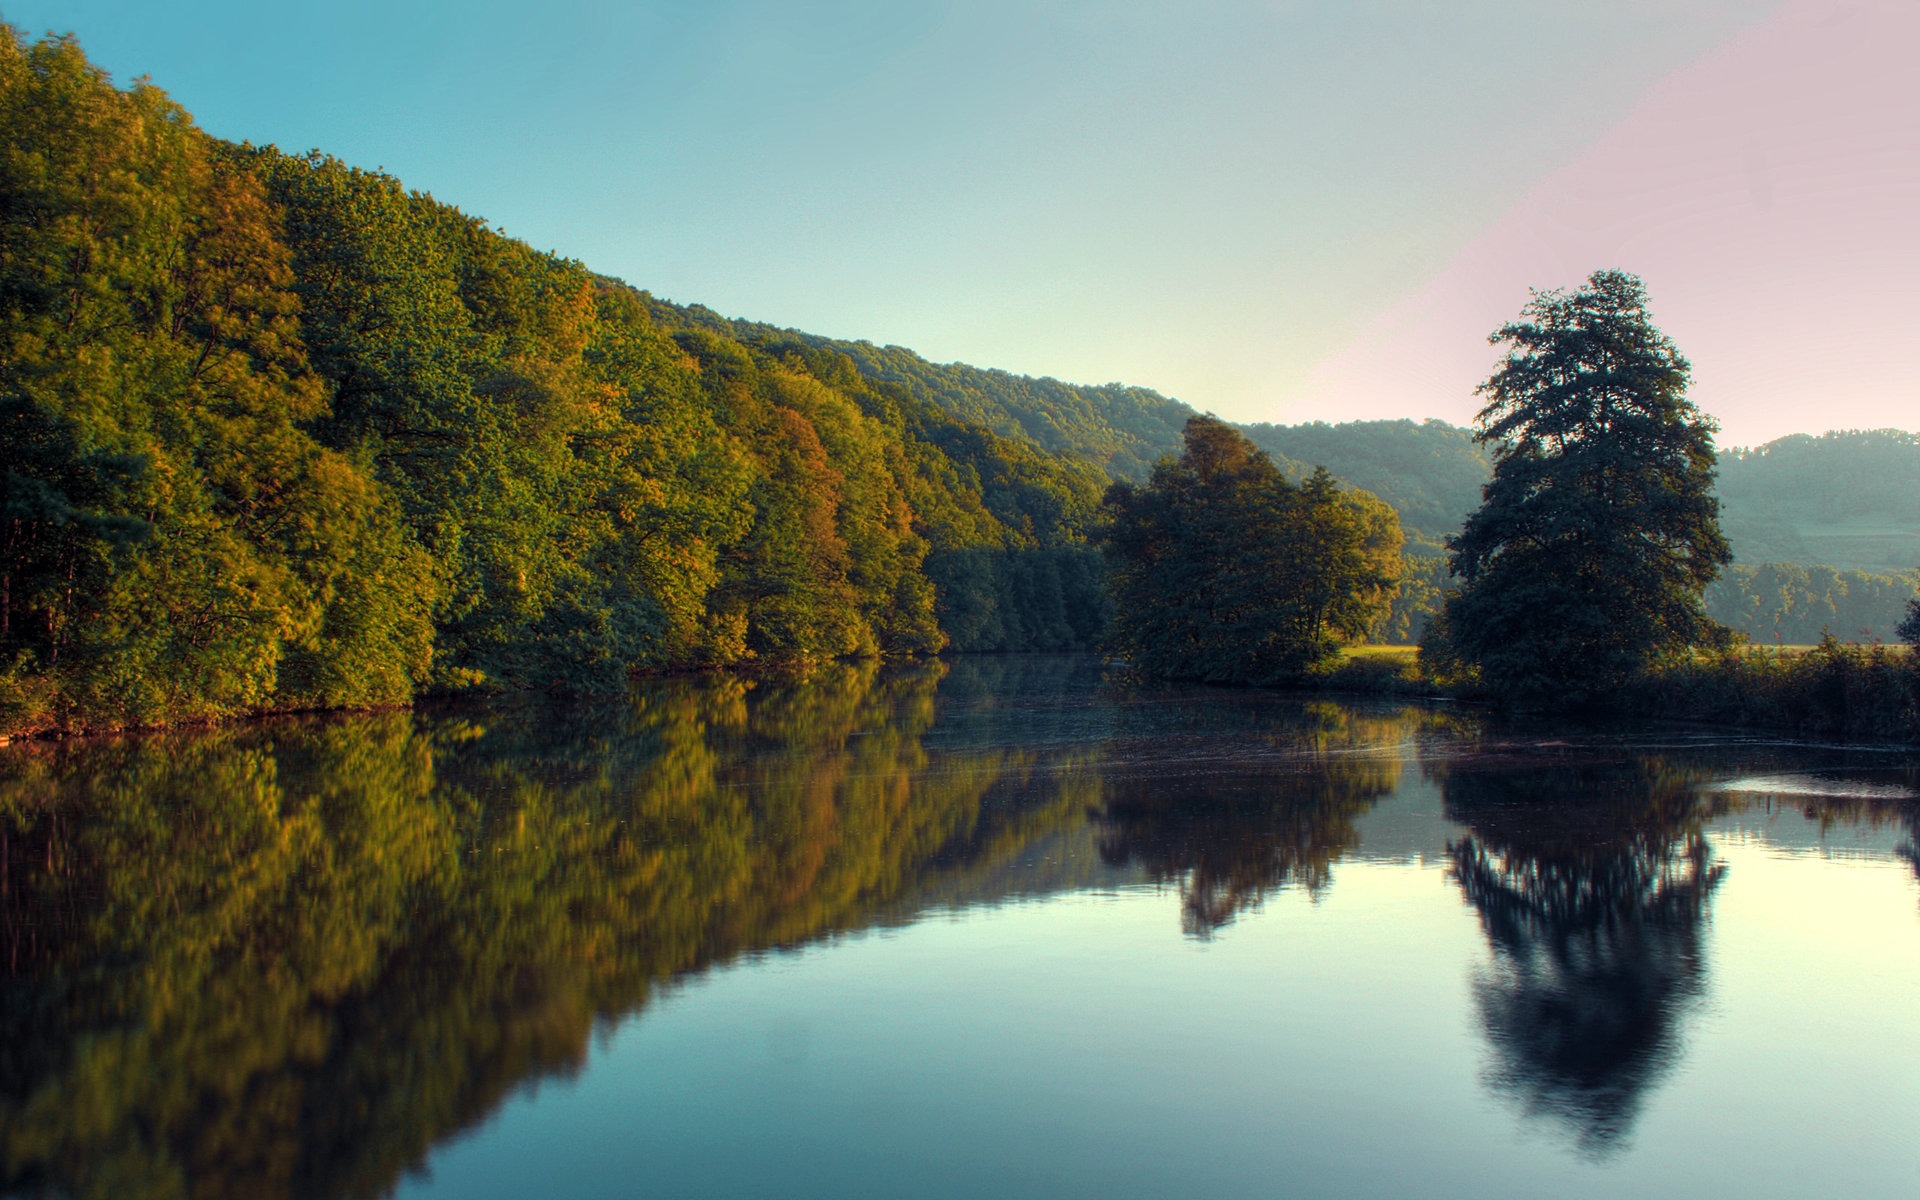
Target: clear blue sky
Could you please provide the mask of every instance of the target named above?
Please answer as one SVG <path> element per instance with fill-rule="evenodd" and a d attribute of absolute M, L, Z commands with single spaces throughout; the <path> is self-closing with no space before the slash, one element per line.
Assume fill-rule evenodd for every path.
<path fill-rule="evenodd" d="M 1089 382 L 1140 382 L 1237 419 L 1338 419 L 1369 405 L 1337 394 L 1306 401 L 1316 370 L 1376 321 L 1430 284 L 1491 228 L 1634 112 L 1651 89 L 1780 15 L 1781 0 L 1370 0 L 1175 4 L 1038 0 L 509 4 L 126 2 L 0 0 L 0 16 L 31 33 L 67 29 L 121 83 L 146 73 L 215 134 L 377 166 L 520 237 L 675 300 L 836 336 L 905 344 L 929 356 Z M 1460 395 L 1374 397 L 1374 409 L 1463 417 Z M 1591 263 L 1643 271 L 1659 311 L 1666 281 L 1640 263 Z M 1496 318 L 1516 310 L 1539 279 L 1515 281 Z"/>

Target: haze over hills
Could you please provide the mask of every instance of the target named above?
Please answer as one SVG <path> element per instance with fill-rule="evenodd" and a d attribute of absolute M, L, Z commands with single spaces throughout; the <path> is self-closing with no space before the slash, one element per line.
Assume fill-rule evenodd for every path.
<path fill-rule="evenodd" d="M 1723 524 L 1740 561 L 1814 563 L 1875 570 L 1909 570 L 1920 564 L 1920 435 L 1898 429 L 1833 431 L 1819 435 L 1795 434 L 1751 449 L 1728 449 L 1720 455 L 1719 488 L 1723 504 Z"/>

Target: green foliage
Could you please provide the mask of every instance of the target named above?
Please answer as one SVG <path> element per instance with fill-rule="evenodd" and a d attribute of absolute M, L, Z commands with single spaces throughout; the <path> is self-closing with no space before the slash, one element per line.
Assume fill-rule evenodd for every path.
<path fill-rule="evenodd" d="M 729 320 L 701 306 L 682 307 L 655 300 L 655 317 L 668 328 L 700 328 L 752 345 L 798 342 L 840 354 L 862 377 L 972 426 L 984 427 L 1003 437 L 1025 440 L 1053 454 L 1081 460 L 1123 479 L 1141 480 L 1160 457 L 1178 450 L 1182 427 L 1194 410 L 1148 389 L 1114 383 L 1096 386 L 1068 384 L 1051 378 L 1033 378 L 959 364 L 932 364 L 906 348 L 835 340 L 751 322 Z"/>
<path fill-rule="evenodd" d="M 1101 640 L 1111 614 L 1106 590 L 1107 564 L 1099 550 L 1086 544 L 1043 548 L 1002 549 L 975 547 L 936 554 L 928 558 L 927 571 L 941 597 L 941 624 L 951 638 L 952 649 L 959 652 L 1052 651 L 1093 649 Z"/>
<path fill-rule="evenodd" d="M 1428 675 L 1414 645 L 1350 645 L 1336 658 L 1326 662 L 1315 672 L 1312 681 L 1318 691 L 1379 695 L 1432 696 L 1442 693 Z"/>
<path fill-rule="evenodd" d="M 1759 643 L 1813 644 L 1829 633 L 1845 641 L 1889 641 L 1899 636 L 1898 627 L 1917 589 L 1914 574 L 1888 575 L 1818 566 L 1772 563 L 1757 566 L 1735 563 L 1705 590 L 1704 599 L 1708 616 Z"/>
<path fill-rule="evenodd" d="M 1110 645 L 1148 676 L 1246 684 L 1296 679 L 1335 653 L 1341 643 L 1361 638 L 1386 609 L 1400 570 L 1401 534 L 1391 508 L 1367 494 L 1344 491 L 1323 470 L 1295 486 L 1249 440 L 1214 418 L 1194 417 L 1187 424 L 1182 457 L 1162 461 L 1145 487 L 1117 483 L 1106 497 L 1111 524 L 1106 540 L 1115 610 Z"/>
<path fill-rule="evenodd" d="M 9 724 L 122 724 L 213 717 L 267 706 L 405 700 L 426 669 L 425 607 L 416 571 L 382 495 L 352 459 L 322 447 L 305 428 L 325 412 L 327 389 L 305 358 L 279 218 L 255 180 L 200 134 L 156 88 L 116 91 L 67 39 L 22 46 L 11 33 L 0 39 L 0 121 L 8 132 L 0 169 L 0 425 L 6 446 L 4 565 L 0 567 L 0 660 L 6 664 Z M 317 661 L 344 653 L 360 659 L 349 671 L 314 669 Z"/>
<path fill-rule="evenodd" d="M 1650 320 L 1640 280 L 1621 272 L 1601 271 L 1577 291 L 1536 293 L 1518 321 L 1501 327 L 1490 340 L 1510 347 L 1502 365 L 1480 390 L 1488 402 L 1479 415 L 1478 439 L 1493 448 L 1494 473 L 1481 506 L 1450 545 L 1460 586 L 1423 642 L 1437 662 L 1473 666 L 1496 698 L 1525 707 L 1574 706 L 1604 697 L 1655 658 L 1716 637 L 1716 627 L 1703 613 L 1700 594 L 1731 556 L 1717 524 L 1710 423 L 1684 397 L 1690 366 Z"/>
<path fill-rule="evenodd" d="M 1843 645 L 1828 635 L 1810 652 L 1744 647 L 1680 657 L 1657 664 L 1631 680 L 1618 699 L 1621 709 L 1643 715 L 1788 730 L 1809 735 L 1913 741 L 1920 732 L 1920 663 L 1902 647 Z"/>
<path fill-rule="evenodd" d="M 938 652 L 961 625 L 968 647 L 1018 650 L 1091 646 L 1105 622 L 1098 567 L 1086 545 L 1107 474 L 1024 441 L 969 423 L 941 404 L 951 389 L 912 370 L 885 379 L 825 340 L 702 319 L 519 243 L 377 171 L 209 139 L 151 85 L 120 92 L 66 39 L 27 45 L 9 30 L 0 48 L 0 434 L 6 450 L 0 537 L 0 733 L 171 722 L 277 708 L 402 703 L 425 689 L 536 687 L 568 692 L 617 692 L 634 672 Z M 1141 399 L 1130 392 L 1007 383 L 1036 405 L 1056 402 L 1077 447 Z"/>
<path fill-rule="evenodd" d="M 1394 507 L 1409 538 L 1437 546 L 1458 530 L 1478 504 L 1490 470 L 1487 455 L 1468 430 L 1432 419 L 1419 423 L 1408 420 L 1348 422 L 1337 424 L 1318 422 L 1289 426 L 1265 424 L 1244 425 L 1242 432 L 1283 466 L 1293 463 L 1321 465 L 1347 484 L 1373 493 Z"/>
<path fill-rule="evenodd" d="M 1368 641 L 1389 645 L 1410 646 L 1420 644 L 1429 623 L 1442 609 L 1453 588 L 1448 557 L 1425 546 L 1409 546 L 1399 583 L 1394 592 L 1389 609 L 1368 633 Z"/>
<path fill-rule="evenodd" d="M 1909 600 L 1905 614 L 1896 630 L 1897 636 L 1910 647 L 1920 649 L 1920 597 Z"/>

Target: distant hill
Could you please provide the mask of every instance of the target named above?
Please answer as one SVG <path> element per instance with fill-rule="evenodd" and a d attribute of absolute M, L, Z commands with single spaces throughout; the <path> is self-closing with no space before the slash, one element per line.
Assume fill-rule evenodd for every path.
<path fill-rule="evenodd" d="M 1738 563 L 1793 563 L 1883 573 L 1920 567 L 1920 436 L 1896 429 L 1789 436 L 1759 447 L 1723 450 L 1719 473 L 1723 522 Z M 1196 409 L 1147 388 L 1119 384 L 1081 385 L 958 364 L 936 364 L 905 348 L 838 339 L 722 316 L 709 309 L 651 299 L 653 318 L 665 328 L 701 328 L 768 350 L 784 343 L 835 351 L 873 383 L 898 389 L 959 419 L 1094 465 L 1116 478 L 1140 480 L 1161 456 L 1179 452 L 1182 427 Z M 1343 482 L 1381 496 L 1398 511 L 1414 549 L 1437 550 L 1477 504 L 1490 467 L 1471 430 L 1436 419 L 1287 424 L 1255 423 L 1239 427 L 1293 476 L 1323 465 Z"/>
<path fill-rule="evenodd" d="M 1344 481 L 1380 496 L 1398 511 L 1408 538 L 1439 546 L 1481 501 L 1480 488 L 1489 476 L 1489 461 L 1469 430 L 1434 419 L 1419 423 L 1403 419 L 1332 424 L 1321 422 L 1296 425 L 1255 424 L 1242 426 L 1249 438 L 1280 462 L 1324 467 Z"/>
<path fill-rule="evenodd" d="M 1048 451 L 1091 462 L 1116 477 L 1141 481 L 1161 456 L 1180 452 L 1182 428 L 1196 410 L 1150 389 L 1119 384 L 1081 385 L 958 364 L 935 364 L 906 348 L 840 340 L 755 322 L 725 318 L 701 305 L 683 306 L 652 299 L 652 317 L 664 328 L 701 328 L 762 348 L 795 342 L 845 355 L 869 381 L 901 388 L 917 400 L 931 404 L 968 423 L 984 426 L 996 433 L 1029 441 Z"/>
<path fill-rule="evenodd" d="M 1719 489 L 1723 504 L 1722 521 L 1738 561 L 1748 563 L 1791 562 L 1875 571 L 1910 570 L 1920 565 L 1920 435 L 1895 429 L 1835 431 L 1817 436 L 1795 434 L 1755 448 L 1723 450 L 1719 466 Z"/>
<path fill-rule="evenodd" d="M 1717 474 L 1723 525 L 1739 564 L 1793 563 L 1875 573 L 1908 572 L 1920 566 L 1920 434 L 1894 429 L 1792 435 L 1757 447 L 1722 450 Z M 1377 494 L 1398 509 L 1410 537 L 1438 544 L 1478 505 L 1489 461 L 1468 430 L 1436 420 L 1243 426 L 1251 439 L 1284 463 L 1323 465 L 1344 481 Z"/>

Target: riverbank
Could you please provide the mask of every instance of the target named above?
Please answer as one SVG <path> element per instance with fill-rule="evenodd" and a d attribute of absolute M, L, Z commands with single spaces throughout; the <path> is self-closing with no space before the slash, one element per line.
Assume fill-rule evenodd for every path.
<path fill-rule="evenodd" d="M 1612 715 L 1778 730 L 1796 735 L 1920 743 L 1920 661 L 1904 646 L 1846 644 L 1830 639 L 1809 647 L 1740 646 L 1721 652 L 1700 651 L 1684 658 L 1659 663 L 1631 681 L 1605 708 Z M 1341 659 L 1311 680 L 1316 690 L 1382 695 L 1436 697 L 1498 702 L 1469 679 L 1436 679 L 1426 674 L 1415 646 L 1357 646 L 1344 650 Z"/>

